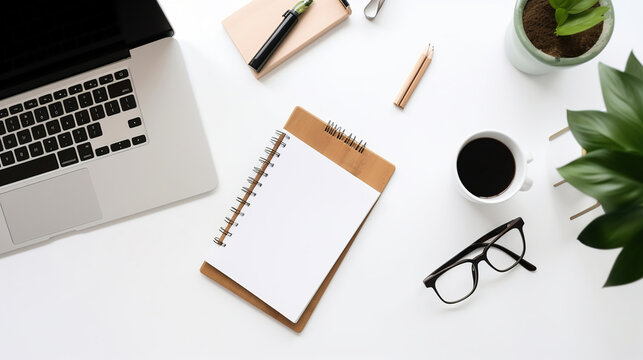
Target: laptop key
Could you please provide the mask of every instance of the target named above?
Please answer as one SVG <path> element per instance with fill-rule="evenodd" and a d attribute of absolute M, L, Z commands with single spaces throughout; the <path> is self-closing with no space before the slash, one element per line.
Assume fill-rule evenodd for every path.
<path fill-rule="evenodd" d="M 54 92 L 53 95 L 54 99 L 57 100 L 66 97 L 67 95 L 68 94 L 66 89 L 61 89 L 61 90 Z"/>
<path fill-rule="evenodd" d="M 61 131 L 61 127 L 59 121 L 56 119 L 53 120 L 48 122 L 45 125 L 47 129 L 48 135 L 53 135 L 58 133 Z"/>
<path fill-rule="evenodd" d="M 88 81 L 83 84 L 86 91 L 87 90 L 94 88 L 98 86 L 98 84 L 97 80 L 93 79 Z"/>
<path fill-rule="evenodd" d="M 116 72 L 114 75 L 117 80 L 122 79 L 128 76 L 128 70 L 126 69 L 122 69 L 122 70 Z"/>
<path fill-rule="evenodd" d="M 17 130 L 20 129 L 20 123 L 17 116 L 13 116 L 5 120 L 6 128 L 8 132 L 12 132 Z"/>
<path fill-rule="evenodd" d="M 4 169 L 0 170 L 0 186 L 3 186 L 41 174 L 58 169 L 59 167 L 58 163 L 54 154 L 38 158 L 16 165 L 8 169 Z"/>
<path fill-rule="evenodd" d="M 135 100 L 134 95 L 129 95 L 122 98 L 120 98 L 120 103 L 122 111 L 126 111 L 131 109 L 136 108 L 136 104 Z"/>
<path fill-rule="evenodd" d="M 91 108 L 90 109 L 91 118 L 95 121 L 101 119 L 105 117 L 105 112 L 102 105 L 98 105 Z"/>
<path fill-rule="evenodd" d="M 103 135 L 101 125 L 98 121 L 98 123 L 94 123 L 88 126 L 87 129 L 88 134 L 90 139 L 92 139 Z"/>
<path fill-rule="evenodd" d="M 63 103 L 65 110 L 65 112 L 68 113 L 78 110 L 79 106 L 79 105 L 75 97 L 71 97 L 64 100 L 63 99 Z"/>
<path fill-rule="evenodd" d="M 75 123 L 74 118 L 72 115 L 66 115 L 60 118 L 62 129 L 63 130 L 67 130 L 72 128 L 75 127 Z"/>
<path fill-rule="evenodd" d="M 99 78 L 99 83 L 102 85 L 112 82 L 114 79 L 113 75 L 109 74 L 106 75 Z"/>
<path fill-rule="evenodd" d="M 73 140 L 70 132 L 66 132 L 61 134 L 57 137 L 60 148 L 64 148 L 73 145 Z"/>
<path fill-rule="evenodd" d="M 22 130 L 17 133 L 17 138 L 20 145 L 28 143 L 32 141 L 32 138 L 31 133 L 29 129 L 25 129 L 23 130 Z"/>
<path fill-rule="evenodd" d="M 3 121 L 0 121 L 0 135 L 4 135 L 6 133 L 6 129 Z"/>
<path fill-rule="evenodd" d="M 112 98 L 118 97 L 122 95 L 130 93 L 133 91 L 131 83 L 129 79 L 126 79 L 107 86 L 109 87 L 107 87 L 109 93 L 109 97 Z"/>
<path fill-rule="evenodd" d="M 129 139 L 127 139 L 122 141 L 114 143 L 110 145 L 110 148 L 112 152 L 131 147 L 131 143 Z"/>
<path fill-rule="evenodd" d="M 79 95 L 78 96 L 78 100 L 81 107 L 82 108 L 84 108 L 93 105 L 93 102 L 92 97 L 90 92 L 86 92 Z"/>
<path fill-rule="evenodd" d="M 107 116 L 111 116 L 120 113 L 120 108 L 118 104 L 118 100 L 113 100 L 106 103 L 105 104 L 105 109 Z"/>
<path fill-rule="evenodd" d="M 97 103 L 99 103 L 107 100 L 108 99 L 107 94 L 105 87 L 101 87 L 94 90 L 92 92 L 94 98 L 94 102 Z"/>
<path fill-rule="evenodd" d="M 44 140 L 43 141 L 44 148 L 47 153 L 54 151 L 58 149 L 58 145 L 57 141 L 55 137 L 51 137 Z"/>
<path fill-rule="evenodd" d="M 0 109 L 0 118 L 3 118 L 8 116 L 9 114 L 8 110 L 6 109 L 8 108 L 3 108 L 5 109 Z"/>
<path fill-rule="evenodd" d="M 31 157 L 36 157 L 41 155 L 45 153 L 44 152 L 43 146 L 41 142 L 36 142 L 28 145 L 29 151 L 31 155 Z"/>
<path fill-rule="evenodd" d="M 46 130 L 44 125 L 42 124 L 34 126 L 32 129 L 31 129 L 33 137 L 33 139 L 37 140 L 45 137 L 46 135 Z"/>
<path fill-rule="evenodd" d="M 71 95 L 84 91 L 81 84 L 77 84 L 77 85 L 72 86 L 68 88 L 70 96 Z"/>
<path fill-rule="evenodd" d="M 77 146 L 78 156 L 79 154 L 80 159 L 84 161 L 93 158 L 94 156 L 93 150 L 91 144 L 88 142 L 82 144 Z"/>
<path fill-rule="evenodd" d="M 88 123 L 91 121 L 89 113 L 87 110 L 82 110 L 82 111 L 75 113 L 75 117 L 77 125 L 80 126 Z"/>
<path fill-rule="evenodd" d="M 62 115 L 63 115 L 63 107 L 61 102 L 57 102 L 50 104 L 48 107 L 51 117 L 58 117 Z"/>
<path fill-rule="evenodd" d="M 49 114 L 46 107 L 41 107 L 34 110 L 34 114 L 37 122 L 41 122 L 45 121 L 49 119 Z"/>
<path fill-rule="evenodd" d="M 108 154 L 109 154 L 110 151 L 108 147 L 106 146 L 102 146 L 104 147 L 97 148 L 96 151 L 96 156 L 102 156 Z"/>
<path fill-rule="evenodd" d="M 73 139 L 74 137 L 74 142 L 78 144 L 79 143 L 86 141 L 88 138 L 87 131 L 83 128 L 77 128 L 72 131 Z"/>
<path fill-rule="evenodd" d="M 132 144 L 135 145 L 141 144 L 146 142 L 146 136 L 144 135 L 139 135 L 141 136 L 137 136 L 133 138 L 132 139 Z"/>
<path fill-rule="evenodd" d="M 52 155 L 45 156 L 27 161 L 7 169 L 0 170 L 0 187 L 9 184 L 51 171 L 58 169 L 58 162 L 55 155 L 51 154 Z M 1 154 L 0 158 L 3 157 Z"/>
<path fill-rule="evenodd" d="M 15 114 L 23 111 L 23 105 L 21 104 L 17 104 L 10 107 L 9 110 L 11 114 Z"/>
<path fill-rule="evenodd" d="M 42 105 L 53 101 L 51 94 L 47 94 L 42 96 L 38 99 L 40 104 Z"/>
<path fill-rule="evenodd" d="M 22 125 L 22 127 L 27 127 L 32 125 L 35 124 L 35 119 L 33 114 L 30 110 L 26 112 L 20 114 L 20 121 Z"/>
<path fill-rule="evenodd" d="M 79 162 L 77 154 L 75 149 L 73 147 L 60 151 L 57 153 L 59 162 L 62 168 Z"/>
<path fill-rule="evenodd" d="M 35 107 L 38 106 L 38 103 L 36 99 L 32 99 L 25 102 L 24 101 L 24 105 L 25 109 L 30 109 Z"/>
<path fill-rule="evenodd" d="M 26 146 L 22 146 L 14 150 L 16 161 L 20 162 L 29 159 L 29 153 Z"/>
<path fill-rule="evenodd" d="M 9 151 L 10 152 L 7 152 L 0 154 L 0 159 L 2 163 L 3 166 L 7 166 L 11 165 L 15 163 L 15 159 L 13 153 Z"/>
<path fill-rule="evenodd" d="M 2 141 L 5 149 L 10 149 L 17 146 L 17 139 L 15 135 L 16 134 L 8 134 L 2 138 Z"/>
<path fill-rule="evenodd" d="M 132 128 L 140 126 L 142 123 L 140 117 L 138 117 L 128 120 L 129 129 L 130 128 Z"/>

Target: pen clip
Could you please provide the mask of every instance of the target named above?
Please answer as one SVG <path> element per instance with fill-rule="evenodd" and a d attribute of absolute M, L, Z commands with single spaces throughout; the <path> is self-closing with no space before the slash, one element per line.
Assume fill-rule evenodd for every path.
<path fill-rule="evenodd" d="M 347 10 L 348 14 L 351 15 L 352 13 L 352 11 L 350 5 L 347 0 L 339 0 L 339 1 L 343 7 Z"/>

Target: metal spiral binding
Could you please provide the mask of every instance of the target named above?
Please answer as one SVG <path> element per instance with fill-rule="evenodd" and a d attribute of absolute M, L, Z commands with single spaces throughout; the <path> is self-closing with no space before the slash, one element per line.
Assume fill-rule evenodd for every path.
<path fill-rule="evenodd" d="M 257 181 L 257 180 L 252 177 L 248 177 L 247 180 L 248 181 L 250 185 L 255 185 L 261 187 L 262 185 L 263 184 Z"/>
<path fill-rule="evenodd" d="M 259 160 L 260 163 L 263 164 L 268 164 L 269 167 L 274 167 L 274 163 L 270 162 L 265 158 L 264 157 L 260 157 Z"/>
<path fill-rule="evenodd" d="M 232 213 L 238 216 L 245 216 L 245 213 L 241 212 L 240 209 L 234 208 L 236 207 L 231 207 L 230 210 Z"/>
<path fill-rule="evenodd" d="M 262 171 L 262 169 L 258 167 L 253 167 L 253 172 L 254 172 L 259 175 L 267 178 L 268 174 L 264 172 L 266 171 Z"/>
<path fill-rule="evenodd" d="M 223 242 L 223 238 L 233 236 L 229 229 L 238 226 L 237 217 L 246 215 L 242 210 L 246 206 L 250 206 L 249 198 L 256 196 L 255 188 L 263 186 L 259 179 L 269 176 L 266 170 L 275 166 L 272 161 L 273 157 L 280 157 L 281 153 L 277 149 L 287 147 L 285 141 L 290 139 L 289 135 L 281 131 L 276 131 L 277 136 L 273 136 L 270 140 L 273 146 L 265 148 L 266 157 L 259 157 L 260 166 L 253 167 L 253 172 L 257 175 L 248 177 L 246 181 L 250 184 L 249 188 L 245 186 L 241 188 L 243 196 L 236 197 L 236 201 L 240 204 L 236 207 L 231 207 L 230 211 L 234 214 L 230 217 L 225 217 L 225 222 L 228 226 L 219 228 L 220 236 L 214 237 L 213 242 L 220 246 L 224 247 L 227 245 Z"/>
<path fill-rule="evenodd" d="M 366 143 L 361 140 L 357 143 L 356 138 L 351 132 L 349 135 L 344 134 L 346 130 L 337 124 L 331 121 L 329 121 L 325 127 L 324 131 L 330 135 L 341 141 L 348 146 L 360 153 L 363 153 L 366 147 Z"/>

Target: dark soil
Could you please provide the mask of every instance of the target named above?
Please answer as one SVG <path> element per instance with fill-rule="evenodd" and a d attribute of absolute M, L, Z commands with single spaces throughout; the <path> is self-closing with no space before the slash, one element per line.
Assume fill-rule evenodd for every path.
<path fill-rule="evenodd" d="M 598 40 L 602 32 L 603 26 L 602 22 L 595 26 L 583 32 L 568 36 L 556 36 L 555 31 L 557 24 L 554 15 L 555 11 L 548 0 L 529 0 L 525 5 L 523 15 L 523 24 L 527 36 L 534 46 L 544 52 L 550 55 L 561 58 L 570 58 L 580 56 L 589 50 Z"/>

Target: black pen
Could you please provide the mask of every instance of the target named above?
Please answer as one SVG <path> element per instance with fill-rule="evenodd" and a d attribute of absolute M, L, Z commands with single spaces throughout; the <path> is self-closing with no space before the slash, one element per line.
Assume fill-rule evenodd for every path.
<path fill-rule="evenodd" d="M 312 4 L 313 0 L 302 0 L 297 2 L 294 7 L 283 14 L 284 19 L 249 63 L 248 65 L 257 72 L 260 72 L 269 59 L 290 32 L 298 21 L 300 15 L 304 13 L 308 8 Z"/>

